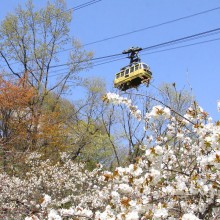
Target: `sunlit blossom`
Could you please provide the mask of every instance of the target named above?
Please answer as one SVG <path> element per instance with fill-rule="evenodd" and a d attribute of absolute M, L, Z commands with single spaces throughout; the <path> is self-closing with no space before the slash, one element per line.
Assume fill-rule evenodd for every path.
<path fill-rule="evenodd" d="M 58 220 L 68 217 L 75 218 L 82 220 L 90 218 L 97 220 L 137 220 L 141 219 L 198 220 L 200 215 L 204 219 L 218 219 L 220 211 L 220 193 L 219 189 L 220 163 L 220 127 L 218 122 L 214 123 L 211 119 L 207 120 L 205 111 L 197 105 L 195 110 L 192 105 L 183 119 L 171 115 L 170 109 L 162 106 L 154 106 L 144 119 L 137 106 L 133 105 L 130 100 L 113 93 L 107 93 L 108 102 L 126 105 L 131 114 L 138 120 L 142 120 L 146 125 L 146 143 L 141 149 L 140 155 L 133 163 L 118 167 L 113 171 L 104 171 L 100 166 L 92 171 L 86 170 L 83 164 L 74 163 L 63 153 L 62 164 L 51 164 L 49 160 L 33 163 L 41 157 L 34 153 L 26 161 L 31 170 L 26 173 L 26 179 L 21 179 L 4 173 L 0 174 L 1 192 L 0 205 L 6 209 L 15 210 L 17 203 L 21 206 L 18 219 L 32 220 L 41 220 L 45 219 Z M 166 120 L 166 124 L 160 130 L 156 127 L 157 121 Z M 34 216 L 31 210 L 35 210 Z"/>

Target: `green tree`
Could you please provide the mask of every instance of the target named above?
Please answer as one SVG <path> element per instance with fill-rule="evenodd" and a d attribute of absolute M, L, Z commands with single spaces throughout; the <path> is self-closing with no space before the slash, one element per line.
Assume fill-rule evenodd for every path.
<path fill-rule="evenodd" d="M 74 106 L 76 113 L 69 121 L 68 124 L 70 128 L 71 141 L 69 151 L 70 158 L 74 160 L 78 160 L 86 162 L 89 168 L 94 168 L 97 163 L 101 163 L 108 168 L 114 158 L 113 150 L 109 138 L 102 121 L 102 114 L 104 114 L 105 110 L 103 107 L 102 97 L 105 92 L 105 85 L 104 81 L 98 78 L 89 78 L 83 82 L 83 87 L 85 90 L 85 95 L 82 100 L 77 101 Z"/>
<path fill-rule="evenodd" d="M 35 97 L 29 107 L 34 118 L 33 123 L 31 149 L 39 148 L 43 142 L 38 138 L 40 123 L 46 119 L 44 109 L 47 95 L 52 92 L 56 94 L 51 111 L 55 111 L 57 105 L 62 95 L 68 88 L 69 83 L 76 82 L 76 76 L 79 71 L 88 67 L 92 54 L 83 50 L 79 43 L 74 42 L 72 46 L 72 50 L 67 58 L 61 61 L 67 63 L 67 69 L 57 77 L 53 76 L 54 67 L 60 64 L 58 53 L 64 49 L 66 45 L 71 44 L 70 28 L 69 30 L 71 19 L 71 11 L 66 9 L 65 0 L 57 0 L 53 3 L 48 2 L 45 8 L 38 10 L 35 9 L 31 0 L 26 3 L 25 9 L 18 5 L 14 14 L 8 14 L 3 21 L 0 28 L 0 53 L 1 61 L 6 64 L 10 73 L 15 77 L 21 78 L 24 77 L 27 84 L 35 88 L 36 92 Z"/>

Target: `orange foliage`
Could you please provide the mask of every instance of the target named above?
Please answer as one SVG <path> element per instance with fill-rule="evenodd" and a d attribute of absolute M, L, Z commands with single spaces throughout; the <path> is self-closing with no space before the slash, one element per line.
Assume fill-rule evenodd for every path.
<path fill-rule="evenodd" d="M 4 80 L 1 76 L 0 79 L 0 108 L 6 109 L 10 109 L 17 110 L 27 107 L 29 102 L 30 102 L 34 95 L 34 89 L 30 87 L 25 86 L 24 81 L 24 79 L 20 79 L 16 81 L 10 81 Z"/>
<path fill-rule="evenodd" d="M 38 133 L 37 135 L 38 143 L 40 146 L 39 152 L 44 155 L 44 158 L 49 158 L 53 160 L 57 160 L 59 157 L 59 153 L 64 150 L 67 146 L 66 147 L 66 142 L 68 130 L 66 127 L 64 122 L 60 117 L 61 112 L 46 112 L 40 116 Z"/>
<path fill-rule="evenodd" d="M 2 157 L 2 164 L 0 164 L 3 168 L 4 171 L 8 171 L 8 167 L 12 167 L 16 160 L 20 160 L 22 155 L 28 148 L 28 126 L 31 119 L 30 114 L 30 110 L 29 106 L 31 102 L 35 95 L 35 92 L 33 88 L 29 87 L 24 83 L 24 79 L 14 80 L 6 80 L 2 77 L 0 77 L 0 135 L 1 139 L 0 144 L 1 144 L 0 157 Z"/>
<path fill-rule="evenodd" d="M 0 77 L 0 144 L 2 147 L 0 150 L 0 159 L 3 158 L 0 163 L 0 169 L 2 166 L 5 171 L 8 171 L 8 167 L 18 167 L 18 164 L 23 165 L 22 162 L 27 152 L 36 151 L 36 150 L 43 154 L 45 159 L 49 157 L 56 160 L 59 158 L 59 152 L 65 149 L 66 145 L 66 141 L 68 129 L 66 129 L 65 122 L 62 117 L 62 111 L 58 108 L 53 111 L 43 109 L 43 106 L 39 106 L 37 101 L 39 98 L 35 92 L 35 90 L 26 83 L 25 79 L 20 79 L 16 81 L 6 80 Z"/>

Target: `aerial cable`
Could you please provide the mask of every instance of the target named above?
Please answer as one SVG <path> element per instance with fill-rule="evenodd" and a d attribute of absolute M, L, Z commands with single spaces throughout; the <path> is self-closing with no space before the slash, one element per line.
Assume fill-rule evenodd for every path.
<path fill-rule="evenodd" d="M 215 11 L 220 9 L 220 7 L 216 7 L 208 10 L 202 11 L 197 13 L 182 17 L 168 21 L 153 25 L 143 28 L 132 31 L 117 35 L 109 37 L 99 40 L 87 43 L 82 45 L 82 46 L 86 46 L 94 44 L 99 43 L 113 39 L 120 37 L 121 37 L 132 34 L 143 31 L 150 29 L 156 28 L 161 26 L 169 24 L 186 19 L 190 18 L 204 14 Z M 66 48 L 68 49 L 64 49 L 57 52 L 58 53 L 64 52 L 72 50 L 72 48 Z"/>
<path fill-rule="evenodd" d="M 171 44 L 176 43 L 182 42 L 188 40 L 194 40 L 196 38 L 200 38 L 208 35 L 209 34 L 217 34 L 220 30 L 220 28 L 216 28 L 218 29 L 214 29 L 207 31 L 192 35 L 188 36 L 173 40 L 158 44 L 144 48 L 143 49 L 142 51 L 147 50 L 154 49 L 162 46 L 166 46 Z M 123 55 L 122 53 L 118 53 L 118 54 L 109 55 L 95 58 L 91 59 L 90 61 L 100 60 L 104 59 L 118 56 L 122 56 Z M 69 63 L 68 63 L 57 65 L 51 66 L 51 68 L 60 67 L 60 66 L 64 66 L 72 64 L 71 62 Z"/>
<path fill-rule="evenodd" d="M 215 11 L 220 9 L 220 7 L 216 7 L 208 10 L 202 11 L 197 13 L 182 17 L 175 19 L 169 21 L 163 22 L 162 23 L 150 26 L 140 29 L 125 33 L 110 37 L 100 40 L 99 40 L 92 42 L 84 44 L 81 46 L 85 46 L 101 42 L 116 38 L 124 36 L 138 32 L 144 31 L 145 30 L 154 28 L 162 26 L 168 24 L 193 17 L 207 13 Z M 94 4 L 103 0 L 94 0 L 87 2 L 72 8 L 66 10 L 60 13 L 63 13 L 69 11 L 73 9 L 78 10 L 84 7 L 86 7 L 92 4 Z M 57 52 L 55 54 L 68 51 L 73 49 L 71 48 L 67 48 L 69 49 L 64 49 Z M 13 65 L 19 63 L 17 62 L 14 63 L 10 65 Z"/>
<path fill-rule="evenodd" d="M 85 7 L 92 5 L 101 1 L 103 0 L 91 0 L 91 1 L 84 3 L 74 7 L 70 8 L 59 13 L 59 15 L 66 12 L 73 10 L 75 10 L 73 11 L 79 10 Z M 10 65 L 14 65 L 20 62 L 15 62 Z M 66 50 L 62 50 L 58 52 L 57 53 L 65 51 Z M 54 15 L 54 18 L 58 16 L 57 14 L 55 17 Z M 6 66 L 8 65 L 5 65 L 2 67 Z"/>
<path fill-rule="evenodd" d="M 158 51 L 146 53 L 142 54 L 142 56 L 148 55 L 150 54 L 157 53 L 161 52 L 166 51 L 177 49 L 191 46 L 201 44 L 210 42 L 220 40 L 220 38 L 216 38 L 216 39 L 209 40 L 195 43 L 181 46 L 173 48 L 170 48 Z M 125 57 L 121 58 L 120 58 L 104 62 L 96 64 L 93 65 L 93 67 L 102 65 L 114 62 L 125 59 L 128 59 Z M 65 73 L 61 72 L 63 73 L 52 74 L 54 75 L 49 75 L 49 77 L 53 77 L 55 76 L 62 75 Z M 68 70 L 68 68 L 64 68 L 66 69 L 63 69 L 51 72 L 49 73 L 54 73 L 59 71 Z M 66 73 L 68 73 L 67 71 Z"/>
<path fill-rule="evenodd" d="M 157 90 L 167 96 L 167 98 L 169 98 L 167 94 L 162 90 L 157 87 L 150 82 L 149 81 L 149 85 Z"/>
<path fill-rule="evenodd" d="M 89 59 L 88 62 L 92 61 L 101 60 L 108 58 L 114 57 L 117 56 L 123 56 L 123 54 L 122 53 L 110 55 L 100 57 L 92 58 L 90 61 Z M 74 63 L 71 62 L 62 64 L 56 65 L 54 65 L 50 66 L 50 70 L 52 68 L 62 67 L 63 66 L 67 66 L 72 64 Z M 80 62 L 76 62 L 73 64 L 78 64 L 86 62 L 88 61 L 79 61 Z M 33 70 L 33 71 L 37 71 L 40 69 L 35 69 L 37 70 Z"/>
<path fill-rule="evenodd" d="M 69 71 L 58 73 L 61 71 L 69 70 L 69 68 L 68 67 L 54 71 L 49 72 L 49 74 L 53 74 L 48 76 L 51 77 L 59 76 L 65 74 L 67 74 Z M 96 64 L 96 63 L 91 66 L 94 67 L 110 63 L 125 59 L 127 58 L 125 57 L 121 58 L 116 59 L 103 62 L 99 63 Z"/>
<path fill-rule="evenodd" d="M 197 45 L 206 43 L 215 41 L 220 40 L 220 38 L 215 38 L 217 39 L 206 40 L 208 41 L 203 41 L 191 44 L 181 46 L 170 48 L 165 49 L 153 52 L 143 53 L 142 56 L 150 55 L 151 54 L 158 53 L 171 50 L 187 47 Z M 121 58 L 120 58 L 104 62 L 96 64 L 93 65 L 93 67 L 102 65 L 114 62 L 125 59 L 128 59 L 125 57 Z M 60 76 L 58 75 L 62 75 L 65 73 L 61 72 L 63 73 L 52 74 L 54 75 L 49 75 L 49 77 Z M 68 68 L 64 68 L 66 69 L 62 69 L 57 71 L 49 72 L 51 73 L 55 73 L 59 71 L 68 70 Z M 69 72 L 64 72 L 67 73 Z"/>
<path fill-rule="evenodd" d="M 193 40 L 198 38 L 205 37 L 210 35 L 217 34 L 220 32 L 220 28 L 215 28 L 217 29 L 214 29 L 207 31 L 192 35 L 184 37 L 169 41 L 162 43 L 147 47 L 142 49 L 142 51 L 145 50 L 155 49 L 155 48 L 169 45 L 175 43 L 180 43 L 184 42 L 188 40 Z"/>
<path fill-rule="evenodd" d="M 101 1 L 103 0 L 92 0 L 88 2 L 87 2 L 71 8 L 64 10 L 58 13 L 57 15 L 50 17 L 50 19 L 56 18 L 60 15 L 67 12 L 72 11 L 70 12 L 75 11 L 76 11 L 88 6 L 92 5 Z"/>
<path fill-rule="evenodd" d="M 150 46 L 147 47 L 142 49 L 142 51 L 147 50 L 155 49 L 165 46 L 170 46 L 168 45 L 173 44 L 180 43 L 187 40 L 193 40 L 199 38 L 206 36 L 208 36 L 208 34 L 218 34 L 218 33 L 220 30 L 220 28 L 215 28 L 217 29 L 214 29 L 207 31 L 192 35 L 188 36 L 173 40 L 158 44 Z M 101 60 L 107 58 L 109 58 L 119 56 L 123 56 L 122 52 L 117 54 L 110 55 L 94 58 L 89 61 Z M 68 63 L 66 63 L 58 65 L 54 65 L 49 68 L 55 68 L 63 66 L 71 65 L 72 63 L 70 62 Z M 84 62 L 83 60 L 82 62 Z M 81 63 L 80 61 L 79 63 Z"/>
<path fill-rule="evenodd" d="M 82 4 L 76 6 L 65 10 L 60 12 L 59 15 L 66 12 L 70 11 L 74 10 L 72 11 L 76 11 L 86 7 L 92 5 L 101 1 L 103 0 L 92 0 L 87 2 L 86 2 Z"/>
<path fill-rule="evenodd" d="M 199 38 L 204 37 L 205 34 L 207 36 L 208 33 L 216 34 L 218 34 L 213 32 L 220 31 L 220 28 L 218 28 L 216 29 L 211 30 L 196 34 L 188 36 L 173 40 L 158 44 L 154 45 L 144 48 L 142 49 L 145 50 L 157 49 L 164 46 L 170 46 L 171 44 L 175 44 L 181 42 L 182 42 L 187 39 L 189 42 L 189 40 L 193 40 L 196 38 L 194 37 Z M 108 59 L 110 58 L 123 56 L 125 54 L 120 53 L 118 54 L 109 55 L 95 58 L 88 60 L 89 62 L 92 61 L 97 61 L 102 60 L 104 62 L 103 60 L 108 58 Z M 68 63 L 67 63 L 56 65 L 50 66 L 50 68 L 56 68 L 66 66 L 73 64 L 74 63 L 70 62 Z M 74 64 L 78 64 L 83 63 L 88 61 L 78 61 L 80 62 L 75 62 Z M 40 69 L 35 69 L 37 70 L 31 70 L 33 71 L 37 71 Z M 201 42 L 197 43 L 194 44 L 196 44 L 203 43 Z M 181 46 L 184 47 L 184 46 L 185 45 Z M 19 72 L 22 73 L 24 72 Z M 211 39 L 210 41 L 212 41 Z M 207 42 L 209 42 L 208 40 Z M 111 62 L 110 60 L 109 62 Z M 19 74 L 18 72 L 17 74 Z"/>
<path fill-rule="evenodd" d="M 215 41 L 220 40 L 220 38 L 214 38 L 216 39 L 205 40 L 207 41 L 202 41 L 190 44 L 180 46 L 171 48 L 168 48 L 166 49 L 153 52 L 143 53 L 142 56 L 148 55 L 150 54 L 157 53 L 165 51 L 177 49 L 191 46 L 202 44 Z M 122 57 L 124 58 L 120 58 L 112 60 L 106 62 L 98 63 L 100 64 L 95 64 L 92 66 L 97 66 L 109 63 L 114 62 L 125 59 L 127 59 L 127 57 Z"/>
<path fill-rule="evenodd" d="M 206 43 L 215 41 L 220 40 L 220 38 L 215 38 L 217 39 L 206 40 L 208 41 L 203 41 L 191 44 L 180 46 L 172 48 L 168 48 L 166 49 L 153 52 L 143 53 L 142 56 L 150 55 L 151 54 L 158 53 L 171 50 L 187 47 L 197 45 Z M 53 73 L 57 73 L 58 74 L 49 75 L 49 77 L 53 77 L 62 75 L 67 73 L 70 71 L 59 73 L 56 72 L 58 72 L 66 70 L 68 70 L 68 68 L 64 68 L 62 69 L 50 72 L 50 74 Z M 114 62 L 125 59 L 128 59 L 125 57 L 121 57 L 123 58 L 120 58 L 104 62 L 96 64 L 93 65 L 93 67 L 102 65 Z"/>
<path fill-rule="evenodd" d="M 87 60 L 89 61 L 93 61 L 103 59 L 109 58 L 117 56 L 123 56 L 123 54 L 121 53 L 117 54 L 116 54 L 104 56 L 95 58 L 90 59 L 92 60 Z M 73 64 L 72 62 L 68 62 L 70 63 L 65 63 L 63 64 L 50 66 L 50 68 L 55 68 L 63 66 L 65 66 Z M 87 61 L 79 61 L 80 62 L 76 62 L 76 64 L 82 63 Z"/>
<path fill-rule="evenodd" d="M 215 38 L 217 39 L 214 39 L 203 41 L 190 44 L 179 46 L 174 48 L 170 48 L 158 51 L 146 53 L 142 54 L 142 56 L 155 53 L 166 51 L 180 48 L 192 46 L 200 44 L 202 44 L 215 41 L 220 40 L 220 38 Z M 124 57 L 120 58 L 104 62 L 92 65 L 95 66 L 103 65 L 105 64 L 118 61 L 120 60 L 127 59 L 127 57 Z"/>
<path fill-rule="evenodd" d="M 176 111 L 166 104 L 164 103 L 160 100 L 156 98 L 151 96 L 138 93 L 134 93 L 124 92 L 124 94 L 133 95 L 145 97 L 153 100 L 159 103 L 168 108 L 174 113 L 183 119 L 194 125 L 196 125 L 196 124 L 187 118 Z"/>
<path fill-rule="evenodd" d="M 96 66 L 97 66 L 109 63 L 121 60 L 126 59 L 126 57 L 122 57 L 124 58 L 120 58 L 108 61 L 96 64 L 93 65 Z"/>
<path fill-rule="evenodd" d="M 212 39 L 204 41 L 194 43 L 180 46 L 176 47 L 169 48 L 165 49 L 152 52 L 143 53 L 142 56 L 150 55 L 151 54 L 158 53 L 171 50 L 187 47 L 201 44 L 212 42 L 219 40 L 220 40 L 220 38 L 214 38 L 216 39 Z M 92 66 L 97 66 L 106 64 L 114 62 L 125 59 L 128 59 L 125 57 L 121 57 L 123 58 L 120 58 L 104 62 L 96 64 L 95 64 Z M 68 70 L 68 66 L 67 68 L 65 68 L 58 70 L 50 72 L 51 73 L 57 73 L 57 74 L 49 75 L 49 77 L 52 77 L 62 75 L 65 73 L 61 72 L 63 73 L 58 73 L 56 72 L 65 71 L 63 70 Z M 10 74 L 4 74 L 7 75 L 12 75 Z M 24 72 L 19 72 L 22 73 Z M 69 72 L 64 72 L 67 73 Z M 33 69 L 32 71 L 34 71 Z"/>
<path fill-rule="evenodd" d="M 165 49 L 151 52 L 141 54 L 143 55 L 141 56 L 143 56 L 156 53 L 167 51 L 181 48 L 192 46 L 206 43 L 220 40 L 220 38 L 214 38 L 216 39 L 205 40 L 207 41 L 202 41 L 190 44 L 179 46 Z"/>
<path fill-rule="evenodd" d="M 132 31 L 117 35 L 110 37 L 109 37 L 99 40 L 84 44 L 83 46 L 86 46 L 98 43 L 109 40 L 124 36 L 139 32 L 144 31 L 150 29 L 156 28 L 161 26 L 169 24 L 186 19 L 194 17 L 200 15 L 215 11 L 220 9 L 220 7 L 217 7 L 215 8 L 203 11 L 193 14 L 186 16 L 171 20 L 157 24 L 153 25 L 143 28 Z"/>
<path fill-rule="evenodd" d="M 220 38 L 215 38 L 217 39 L 206 40 L 208 41 L 203 41 L 191 44 L 180 46 L 172 48 L 168 48 L 166 49 L 153 52 L 150 52 L 142 54 L 142 56 L 150 55 L 151 54 L 158 53 L 171 50 L 187 47 L 191 46 L 196 45 L 202 44 L 215 41 L 220 40 Z M 123 58 L 120 58 L 104 62 L 96 64 L 93 65 L 93 67 L 102 65 L 114 62 L 125 59 L 128 59 L 125 57 L 121 57 Z M 58 73 L 56 72 L 61 71 L 68 70 L 68 68 L 65 68 L 60 70 L 49 72 L 52 73 L 56 73 L 58 74 L 49 75 L 49 77 L 53 77 L 56 76 L 65 74 L 62 72 L 63 73 Z M 64 72 L 67 73 L 69 72 Z"/>
<path fill-rule="evenodd" d="M 101 1 L 103 0 L 93 0 L 85 3 L 72 8 L 72 9 L 68 9 L 71 10 L 73 9 L 74 10 L 74 11 L 79 10 L 85 7 L 92 5 Z"/>

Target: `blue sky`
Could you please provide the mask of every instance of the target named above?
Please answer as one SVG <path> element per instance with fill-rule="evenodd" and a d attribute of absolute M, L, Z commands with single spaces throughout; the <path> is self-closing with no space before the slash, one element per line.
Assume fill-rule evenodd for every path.
<path fill-rule="evenodd" d="M 83 45 L 84 44 L 130 32 L 203 11 L 218 7 L 220 6 L 219 0 L 214 0 L 210 1 L 206 0 L 138 0 L 103 0 L 90 6 L 78 10 L 73 13 L 73 19 L 71 25 L 71 35 L 75 38 L 80 39 Z M 175 82 L 178 88 L 191 87 L 194 95 L 201 106 L 215 119 L 220 119 L 220 115 L 217 111 L 216 103 L 220 98 L 220 64 L 219 60 L 220 54 L 220 40 L 216 40 L 211 42 L 182 48 L 149 54 L 141 56 L 142 60 L 150 66 L 153 73 L 153 79 L 152 84 L 158 86 L 165 82 L 171 83 Z M 108 55 L 117 54 L 132 46 L 146 47 L 188 36 L 220 27 L 220 10 L 216 10 L 211 12 L 165 25 L 143 31 L 138 32 L 117 38 L 86 46 L 85 49 L 93 51 L 96 57 L 100 57 Z M 124 59 L 119 61 L 103 65 L 97 66 L 88 71 L 80 72 L 81 76 L 90 77 L 100 77 L 106 80 L 109 92 L 112 86 L 114 75 L 121 67 L 128 64 L 128 60 Z M 25 1 L 9 0 L 11 1 L 1 0 L 1 9 L 0 20 L 2 20 L 7 13 L 12 12 L 18 3 L 23 5 Z M 220 31 L 219 34 L 172 46 L 181 46 L 202 41 L 220 38 Z M 90 0 L 67 0 L 67 8 L 71 8 L 89 1 Z M 47 2 L 42 0 L 33 0 L 34 4 L 38 7 L 43 6 Z M 61 58 L 61 63 L 67 62 Z M 167 49 L 172 47 L 164 47 Z M 153 88 L 148 88 L 153 91 Z M 151 51 L 156 52 L 156 50 Z"/>

